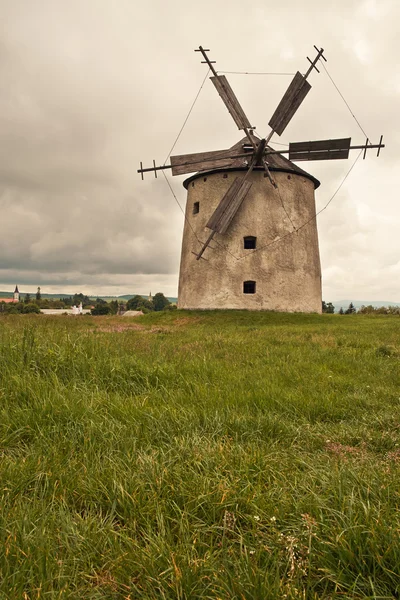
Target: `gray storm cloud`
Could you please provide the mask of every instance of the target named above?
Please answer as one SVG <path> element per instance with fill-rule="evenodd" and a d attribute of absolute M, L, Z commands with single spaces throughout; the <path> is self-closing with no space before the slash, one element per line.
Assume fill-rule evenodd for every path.
<path fill-rule="evenodd" d="M 304 69 L 316 43 L 326 49 L 327 67 L 369 137 L 375 142 L 383 132 L 387 146 L 378 160 L 371 151 L 366 161 L 359 160 L 335 199 L 318 218 L 325 299 L 348 297 L 400 300 L 399 221 L 397 201 L 400 134 L 398 113 L 400 81 L 396 64 L 399 48 L 397 30 L 400 14 L 399 2 L 386 0 L 344 1 L 327 6 L 313 0 L 280 4 L 257 0 L 244 9 L 242 2 L 204 1 L 200 6 L 175 0 L 165 4 L 159 0 L 142 5 L 126 0 L 113 3 L 103 0 L 41 0 L 37 4 L 24 0 L 2 0 L 3 29 L 0 44 L 0 286 L 5 289 L 18 282 L 29 290 L 40 284 L 52 291 L 74 288 L 102 293 L 121 293 L 161 289 L 170 295 L 176 294 L 183 216 L 163 177 L 141 181 L 136 172 L 139 163 L 164 162 L 206 73 L 193 49 L 200 44 L 208 45 L 220 71 L 293 72 Z M 357 144 L 366 140 L 324 70 L 311 78 L 313 89 L 279 142 L 351 136 Z M 211 84 L 207 81 L 173 153 L 202 151 L 227 147 L 239 140 L 239 134 Z M 227 75 L 249 117 L 262 136 L 268 132 L 268 120 L 290 81 L 290 76 L 246 76 Z M 356 155 L 349 162 L 312 164 L 306 166 L 323 183 L 317 193 L 317 206 L 321 209 L 340 184 Z M 184 205 L 183 177 L 172 182 L 178 201 Z"/>

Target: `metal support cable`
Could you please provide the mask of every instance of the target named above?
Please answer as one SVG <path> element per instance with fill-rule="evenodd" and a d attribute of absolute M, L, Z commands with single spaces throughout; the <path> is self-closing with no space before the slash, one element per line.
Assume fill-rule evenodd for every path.
<path fill-rule="evenodd" d="M 170 190 L 177 204 L 181 211 L 184 216 L 184 218 L 192 232 L 197 242 L 202 246 L 203 246 L 205 242 L 199 239 L 194 229 L 186 215 L 186 214 L 179 201 L 165 172 L 164 171 L 162 172 Z M 217 244 L 221 246 L 222 245 L 217 242 Z M 213 248 L 209 246 L 210 249 L 214 249 Z"/>
<path fill-rule="evenodd" d="M 185 219 L 193 233 L 198 243 L 202 244 L 201 240 L 198 237 L 190 222 L 187 217 L 185 212 L 180 203 L 173 189 L 168 177 L 167 176 L 163 170 L 162 173 L 174 198 Z"/>
<path fill-rule="evenodd" d="M 248 75 L 267 75 L 288 76 L 294 76 L 295 74 L 296 73 L 280 72 L 247 72 L 227 71 L 217 71 L 218 74 L 227 74 Z"/>
<path fill-rule="evenodd" d="M 337 85 L 328 71 L 324 63 L 321 63 L 327 75 L 331 81 L 337 91 L 344 102 L 350 113 L 356 122 L 358 126 L 363 133 L 368 140 L 370 138 L 369 137 L 354 114 L 345 98 L 339 89 Z"/>
<path fill-rule="evenodd" d="M 190 116 L 197 101 L 205 83 L 207 78 L 210 71 L 210 69 L 208 69 L 207 73 L 202 82 L 200 87 L 190 108 L 181 128 L 164 162 L 164 166 L 174 149 Z"/>
<path fill-rule="evenodd" d="M 296 228 L 285 206 L 280 192 L 279 186 L 276 183 L 276 187 L 275 189 L 277 190 L 282 207 L 294 230 L 296 229 Z"/>
<path fill-rule="evenodd" d="M 203 80 L 185 119 L 171 148 L 164 162 L 164 166 L 173 151 L 173 150 L 176 145 L 189 118 L 192 112 L 202 90 L 208 76 L 210 68 Z M 173 189 L 168 177 L 164 171 L 161 171 L 164 177 L 174 199 L 182 213 L 194 236 L 199 244 L 203 244 L 197 235 L 186 215 L 185 211 L 182 207 Z"/>
<path fill-rule="evenodd" d="M 195 231 L 193 227 L 187 217 L 174 191 L 168 178 L 164 172 L 163 170 L 163 174 L 170 190 L 183 215 L 184 215 L 185 220 L 190 228 L 197 242 L 202 246 L 204 245 L 204 241 L 200 240 Z M 214 240 L 220 247 L 222 246 L 230 254 L 235 258 L 238 258 L 234 255 L 226 248 L 216 240 L 214 238 Z M 213 248 L 210 246 L 207 247 L 212 250 Z M 215 266 L 211 264 L 212 268 L 213 267 Z"/>

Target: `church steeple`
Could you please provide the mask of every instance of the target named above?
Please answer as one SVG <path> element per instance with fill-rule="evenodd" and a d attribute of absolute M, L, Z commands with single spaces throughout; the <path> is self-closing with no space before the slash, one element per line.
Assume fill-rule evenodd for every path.
<path fill-rule="evenodd" d="M 19 298 L 20 294 L 19 293 L 18 286 L 16 285 L 13 296 L 15 302 L 19 302 Z"/>

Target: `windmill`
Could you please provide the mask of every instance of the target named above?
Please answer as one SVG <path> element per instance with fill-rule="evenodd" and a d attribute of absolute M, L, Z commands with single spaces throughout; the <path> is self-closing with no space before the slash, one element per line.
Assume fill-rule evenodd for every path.
<path fill-rule="evenodd" d="M 179 308 L 238 308 L 314 312 L 321 312 L 321 276 L 315 210 L 314 190 L 319 186 L 319 181 L 293 163 L 301 161 L 347 159 L 351 149 L 364 150 L 364 159 L 368 149 L 376 148 L 378 157 L 383 144 L 382 135 L 378 144 L 371 144 L 368 138 L 363 145 L 351 145 L 351 138 L 335 139 L 290 143 L 288 150 L 276 151 L 268 144 L 274 134 L 281 136 L 311 88 L 308 78 L 320 60 L 326 61 L 324 50 L 314 46 L 317 54 L 314 60 L 308 59 L 310 66 L 304 75 L 297 72 L 269 122 L 271 130 L 264 140 L 258 137 L 225 76 L 218 74 L 207 54 L 209 50 L 200 46 L 195 51 L 201 53 L 212 74 L 210 78 L 238 128 L 246 136 L 230 149 L 172 156 L 169 164 L 144 168 L 141 162 L 138 173 L 153 172 L 157 178 L 157 171 L 171 169 L 172 175 L 196 173 L 184 182 L 188 192 L 182 247 L 178 302 Z M 260 246 L 267 246 L 282 237 L 283 241 L 267 253 L 257 252 Z M 289 226 L 293 235 L 287 236 Z"/>

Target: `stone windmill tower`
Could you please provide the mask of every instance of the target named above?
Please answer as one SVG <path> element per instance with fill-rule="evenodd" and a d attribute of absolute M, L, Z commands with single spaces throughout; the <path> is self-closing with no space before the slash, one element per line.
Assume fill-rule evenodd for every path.
<path fill-rule="evenodd" d="M 304 76 L 297 72 L 269 122 L 271 131 L 265 139 L 260 139 L 254 135 L 252 127 L 225 76 L 217 73 L 204 48 L 198 47 L 213 74 L 211 80 L 239 129 L 244 131 L 245 137 L 232 147 L 226 150 L 171 156 L 171 164 L 144 169 L 141 163 L 140 173 L 152 171 L 156 177 L 159 169 L 172 169 L 173 176 L 197 172 L 183 182 L 187 192 L 187 199 L 182 246 L 178 297 L 178 307 L 185 309 L 237 309 L 270 310 L 293 312 L 321 312 L 321 275 L 314 191 L 320 185 L 319 181 L 291 161 L 327 160 L 348 158 L 350 149 L 364 149 L 364 158 L 367 148 L 382 148 L 382 135 L 379 144 L 373 145 L 367 140 L 362 146 L 351 146 L 351 138 L 292 143 L 287 151 L 276 151 L 268 144 L 274 133 L 281 135 L 311 88 L 307 78 L 320 59 L 326 60 L 321 49 L 316 48 L 317 55 Z"/>

